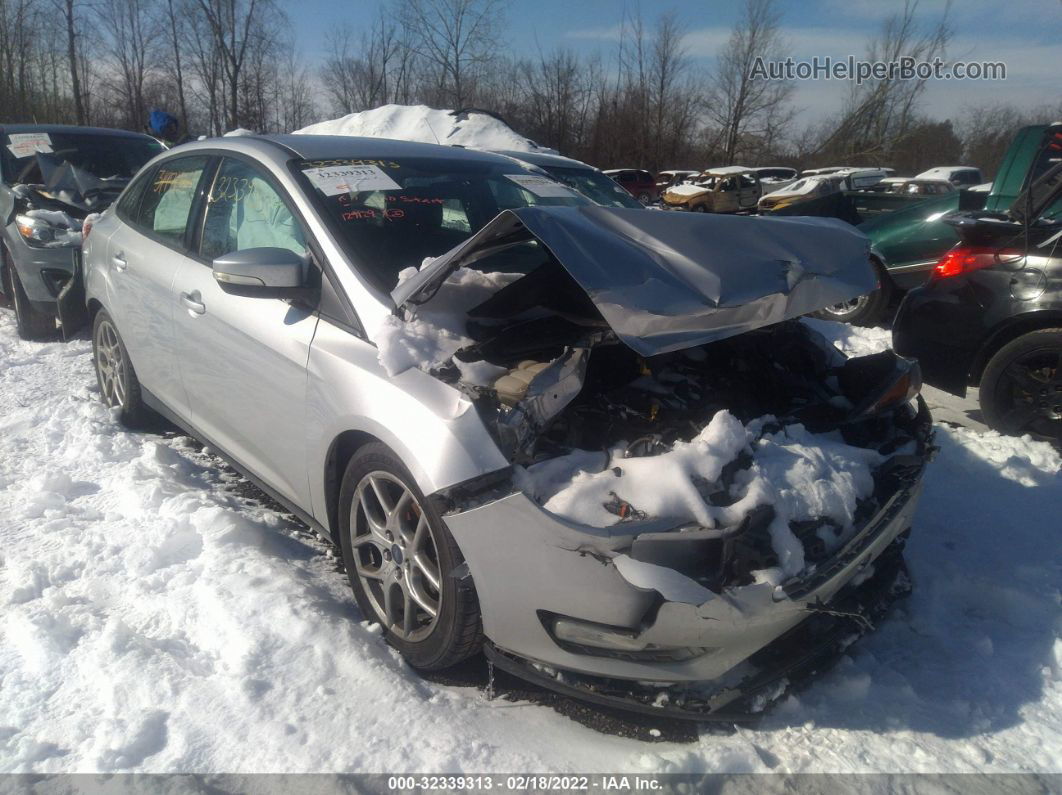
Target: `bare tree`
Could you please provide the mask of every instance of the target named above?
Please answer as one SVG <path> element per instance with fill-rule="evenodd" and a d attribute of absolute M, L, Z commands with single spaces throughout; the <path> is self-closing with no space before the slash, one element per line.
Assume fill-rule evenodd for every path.
<path fill-rule="evenodd" d="M 111 81 L 111 86 L 117 95 L 124 111 L 122 121 L 125 126 L 135 128 L 143 123 L 148 110 L 145 98 L 145 87 L 151 70 L 155 64 L 155 46 L 162 31 L 157 8 L 152 0 L 105 0 L 100 11 L 107 23 L 104 27 L 110 50 L 116 62 L 117 80 Z"/>
<path fill-rule="evenodd" d="M 405 30 L 382 8 L 371 28 L 363 33 L 358 42 L 354 43 L 351 29 L 345 26 L 329 37 L 331 52 L 321 69 L 325 92 L 335 110 L 340 114 L 391 103 L 409 102 L 413 54 L 406 39 Z"/>
<path fill-rule="evenodd" d="M 460 108 L 472 104 L 475 98 L 476 85 L 495 56 L 497 47 L 496 34 L 502 26 L 506 0 L 404 0 L 400 7 L 400 22 L 409 35 L 409 45 L 419 58 L 426 77 L 433 89 L 432 101 Z"/>
<path fill-rule="evenodd" d="M 240 89 L 249 52 L 255 44 L 259 44 L 274 33 L 279 24 L 279 14 L 272 0 L 197 0 L 197 5 L 211 31 L 214 54 L 221 68 L 223 79 L 221 96 L 224 113 L 224 123 L 230 130 L 240 126 Z"/>
<path fill-rule="evenodd" d="M 890 149 L 903 141 L 917 117 L 918 103 L 926 87 L 927 78 L 900 79 L 893 77 L 852 84 L 849 97 L 839 119 L 829 125 L 832 129 L 824 138 L 813 153 L 847 158 L 855 162 L 861 159 L 887 159 Z M 884 21 L 881 34 L 867 45 L 867 59 L 871 61 L 898 62 L 901 57 L 911 58 L 915 61 L 930 61 L 944 54 L 952 32 L 948 22 L 950 6 L 946 5 L 940 17 L 929 25 L 921 24 L 918 17 L 919 0 L 905 0 L 903 7 Z"/>
<path fill-rule="evenodd" d="M 759 139 L 758 145 L 777 136 L 779 129 L 790 121 L 793 114 L 788 104 L 794 86 L 786 81 L 761 79 L 754 71 L 758 59 L 778 60 L 787 48 L 779 32 L 780 13 L 776 9 L 775 0 L 745 0 L 742 16 L 732 31 L 729 41 L 719 58 L 714 82 L 708 103 L 709 116 L 719 130 L 722 152 L 727 164 L 732 164 L 749 136 Z"/>
<path fill-rule="evenodd" d="M 649 166 L 655 170 L 663 169 L 666 162 L 671 165 L 689 152 L 702 100 L 696 81 L 693 77 L 680 23 L 673 11 L 659 16 L 650 54 L 649 81 L 650 128 L 649 133 Z"/>
<path fill-rule="evenodd" d="M 77 0 L 54 0 L 55 5 L 62 15 L 64 22 L 66 34 L 66 48 L 73 99 L 77 124 L 82 125 L 86 123 L 87 119 L 81 85 L 81 65 L 79 61 L 77 41 L 79 23 L 83 22 L 79 18 Z"/>
<path fill-rule="evenodd" d="M 181 127 L 187 132 L 189 128 L 189 120 L 185 86 L 185 74 L 182 62 L 183 39 L 178 33 L 178 13 L 187 14 L 187 0 L 175 5 L 175 0 L 166 0 L 166 7 L 168 43 L 173 53 L 173 76 L 177 95 Z"/>

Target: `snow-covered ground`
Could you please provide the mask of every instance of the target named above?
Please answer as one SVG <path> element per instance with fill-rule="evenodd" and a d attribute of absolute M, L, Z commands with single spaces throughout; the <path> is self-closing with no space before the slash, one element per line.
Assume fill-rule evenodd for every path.
<path fill-rule="evenodd" d="M 295 131 L 296 134 L 338 135 L 385 138 L 426 143 L 461 146 L 473 149 L 554 152 L 520 135 L 498 119 L 483 113 L 462 114 L 455 117 L 450 110 L 436 109 L 423 105 L 399 105 L 389 104 L 369 110 L 349 114 L 336 119 L 319 122 Z"/>
<path fill-rule="evenodd" d="M 706 731 L 691 742 L 642 742 L 599 733 L 542 706 L 487 699 L 482 690 L 429 683 L 410 671 L 361 618 L 327 547 L 275 512 L 237 496 L 236 480 L 184 438 L 125 432 L 98 402 L 87 343 L 18 343 L 9 311 L 0 311 L 0 771 L 612 771 L 651 772 L 722 771 L 1062 771 L 1062 560 L 1058 538 L 1062 499 L 1062 460 L 1044 443 L 940 426 L 940 456 L 931 464 L 909 551 L 915 593 L 876 631 L 852 647 L 845 659 L 808 688 L 782 701 L 757 724 L 726 734 Z M 848 351 L 870 351 L 888 343 L 886 332 L 814 323 Z"/>

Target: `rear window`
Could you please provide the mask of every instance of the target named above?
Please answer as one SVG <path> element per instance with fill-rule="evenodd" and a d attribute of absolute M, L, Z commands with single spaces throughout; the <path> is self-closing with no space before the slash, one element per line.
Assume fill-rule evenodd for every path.
<path fill-rule="evenodd" d="M 115 136 L 53 132 L 49 133 L 17 133 L 5 134 L 2 150 L 4 178 L 9 183 L 41 184 L 45 179 L 42 169 L 67 163 L 101 180 L 110 180 L 124 184 L 149 160 L 166 150 L 161 143 L 149 138 L 138 136 Z"/>
<path fill-rule="evenodd" d="M 361 264 L 380 285 L 389 291 L 397 284 L 399 272 L 408 267 L 420 267 L 426 258 L 439 256 L 468 238 L 504 209 L 538 205 L 584 205 L 590 202 L 577 192 L 541 174 L 533 174 L 510 163 L 470 160 L 441 161 L 437 158 L 407 158 L 396 160 L 339 159 L 294 161 L 294 166 L 317 209 L 331 224 L 352 260 Z"/>

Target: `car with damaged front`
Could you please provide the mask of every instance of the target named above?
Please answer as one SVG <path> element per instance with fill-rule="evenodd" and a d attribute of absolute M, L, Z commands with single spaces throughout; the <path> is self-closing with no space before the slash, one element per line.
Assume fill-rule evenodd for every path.
<path fill-rule="evenodd" d="M 747 714 L 783 691 L 786 682 L 849 645 L 907 586 L 901 553 L 933 442 L 917 364 L 888 352 L 848 360 L 800 316 L 875 287 L 865 236 L 837 219 L 718 217 L 603 207 L 504 156 L 433 145 L 349 137 L 257 136 L 190 143 L 148 165 L 86 240 L 86 286 L 100 396 L 128 421 L 154 409 L 203 441 L 339 549 L 360 611 L 416 669 L 442 669 L 478 653 L 526 678 L 602 703 L 703 720 Z"/>
<path fill-rule="evenodd" d="M 54 334 L 59 324 L 65 336 L 81 323 L 83 300 L 78 275 L 83 226 L 116 198 L 132 177 L 146 162 L 166 149 L 163 145 L 147 135 L 112 129 L 55 125 L 0 125 L 0 216 L 3 220 L 2 246 L 0 250 L 0 293 L 15 310 L 17 332 L 22 339 L 37 339 Z"/>

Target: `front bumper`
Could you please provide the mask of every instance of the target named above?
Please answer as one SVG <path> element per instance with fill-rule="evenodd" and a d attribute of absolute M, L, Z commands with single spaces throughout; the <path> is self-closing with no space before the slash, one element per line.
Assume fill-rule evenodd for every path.
<path fill-rule="evenodd" d="M 636 536 L 673 530 L 656 522 L 629 522 L 602 529 L 577 525 L 548 513 L 521 492 L 446 517 L 447 524 L 463 552 L 479 596 L 485 634 L 496 651 L 553 669 L 585 675 L 665 684 L 719 680 L 753 655 L 824 608 L 850 581 L 870 571 L 872 564 L 910 525 L 920 491 L 923 468 L 929 457 L 930 416 L 920 398 L 917 421 L 925 430 L 920 464 L 862 528 L 834 555 L 800 578 L 777 587 L 764 583 L 725 589 L 700 604 L 666 600 L 656 591 L 632 586 L 613 563 L 614 556 L 630 550 Z M 557 620 L 628 643 L 631 651 L 587 647 L 558 636 Z"/>
<path fill-rule="evenodd" d="M 902 554 L 905 538 L 895 539 L 875 562 L 872 575 L 850 583 L 839 592 L 827 612 L 817 612 L 751 656 L 727 682 L 711 688 L 697 683 L 662 687 L 627 681 L 549 671 L 486 644 L 485 654 L 497 667 L 541 686 L 605 707 L 675 719 L 734 723 L 753 719 L 792 687 L 833 664 L 849 646 L 887 615 L 894 602 L 910 593 L 910 580 Z"/>
<path fill-rule="evenodd" d="M 76 274 L 79 249 L 71 246 L 29 247 L 12 223 L 6 230 L 5 240 L 10 257 L 9 263 L 18 273 L 27 297 L 35 310 L 55 314 L 58 297 L 64 286 Z"/>

